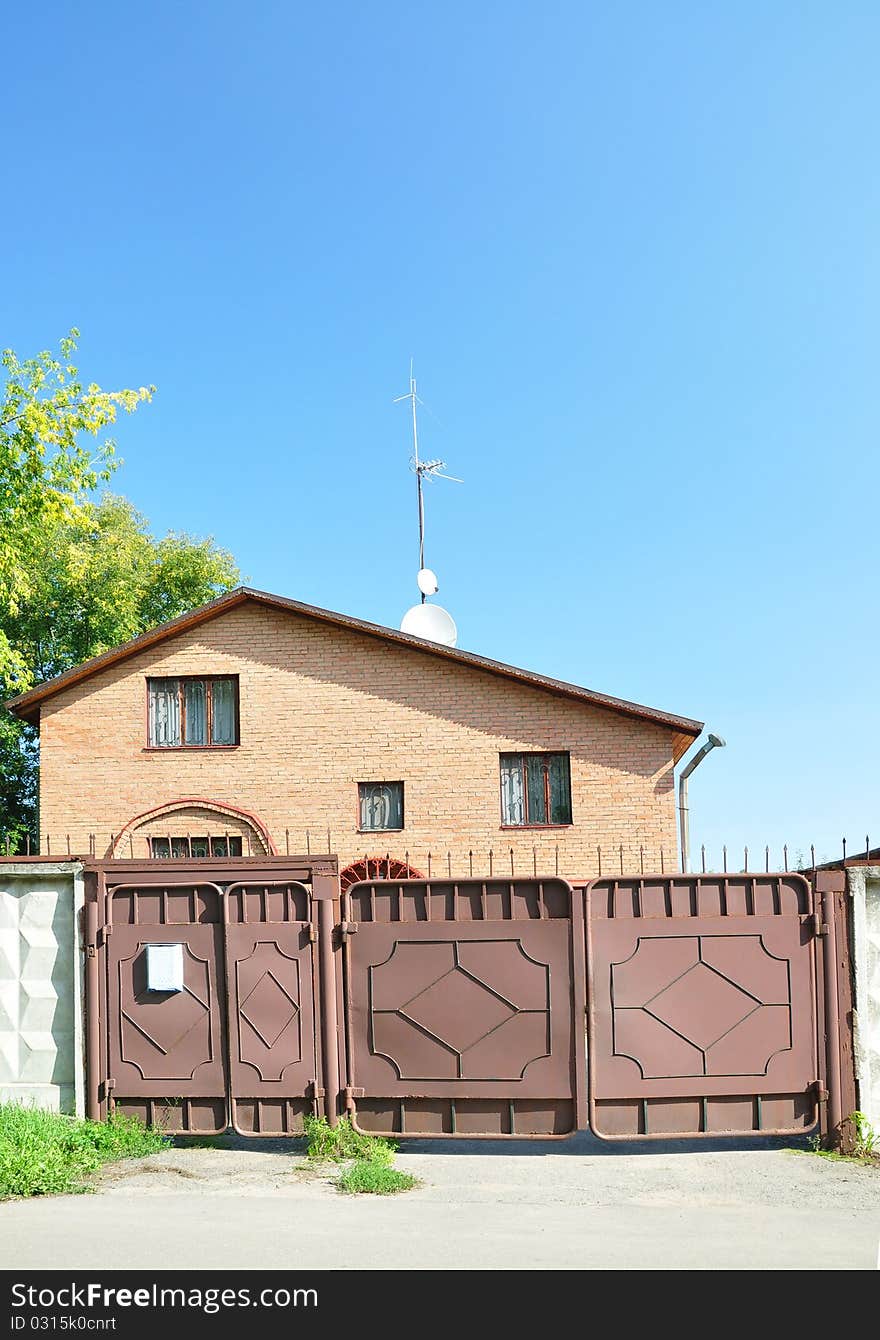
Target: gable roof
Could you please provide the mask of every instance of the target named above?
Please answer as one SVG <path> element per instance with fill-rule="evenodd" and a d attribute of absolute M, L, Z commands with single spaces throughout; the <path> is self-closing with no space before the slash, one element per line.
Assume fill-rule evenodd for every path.
<path fill-rule="evenodd" d="M 676 761 L 703 729 L 702 722 L 633 703 L 408 634 L 355 618 L 247 587 L 239 587 L 197 608 L 153 628 L 133 639 L 109 650 L 9 700 L 5 706 L 23 720 L 36 721 L 42 704 L 64 690 L 181 633 L 214 619 L 249 601 L 461 664 L 566 698 L 671 729 L 677 734 L 674 751 Z"/>

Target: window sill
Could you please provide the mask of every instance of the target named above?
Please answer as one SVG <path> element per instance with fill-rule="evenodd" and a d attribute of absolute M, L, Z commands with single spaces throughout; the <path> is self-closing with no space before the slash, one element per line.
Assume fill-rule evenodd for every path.
<path fill-rule="evenodd" d="M 572 828 L 574 824 L 570 822 L 562 824 L 539 824 L 501 825 L 501 831 L 517 832 L 522 831 L 558 831 Z"/>
<path fill-rule="evenodd" d="M 229 745 L 189 745 L 167 746 L 144 746 L 141 752 L 164 754 L 199 752 L 228 752 L 240 748 L 240 743 Z"/>
<path fill-rule="evenodd" d="M 389 829 L 391 828 L 381 829 L 372 829 L 366 830 L 358 828 L 356 831 L 358 835 L 369 836 L 373 836 L 379 834 L 398 834 L 404 832 L 404 828 Z"/>

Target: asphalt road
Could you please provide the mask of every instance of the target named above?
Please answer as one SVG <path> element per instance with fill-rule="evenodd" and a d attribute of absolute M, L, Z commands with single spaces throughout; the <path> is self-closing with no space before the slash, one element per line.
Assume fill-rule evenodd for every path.
<path fill-rule="evenodd" d="M 582 1136 L 567 1145 L 489 1146 L 410 1145 L 396 1164 L 423 1179 L 420 1189 L 392 1198 L 344 1197 L 333 1188 L 331 1174 L 304 1167 L 298 1154 L 276 1141 L 234 1148 L 177 1149 L 109 1168 L 94 1195 L 13 1202 L 0 1205 L 0 1264 L 7 1269 L 253 1268 L 678 1269 L 877 1269 L 880 1243 L 880 1170 L 778 1149 L 613 1149 Z"/>

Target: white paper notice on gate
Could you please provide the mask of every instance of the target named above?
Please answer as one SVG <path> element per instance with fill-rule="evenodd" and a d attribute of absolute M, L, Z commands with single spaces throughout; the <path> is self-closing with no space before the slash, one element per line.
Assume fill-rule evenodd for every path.
<path fill-rule="evenodd" d="M 183 968 L 183 945 L 179 943 L 145 944 L 146 961 L 147 990 L 166 993 L 171 992 L 179 992 L 184 989 Z"/>

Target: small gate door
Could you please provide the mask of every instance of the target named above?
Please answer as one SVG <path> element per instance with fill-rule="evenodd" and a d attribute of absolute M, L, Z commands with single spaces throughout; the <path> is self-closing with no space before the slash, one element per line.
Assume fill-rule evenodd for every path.
<path fill-rule="evenodd" d="M 595 1134 L 608 1139 L 755 1133 L 804 1132 L 817 1122 L 819 1099 L 813 904 L 810 884 L 798 874 L 599 879 L 586 886 L 588 963 L 590 1123 Z"/>
<path fill-rule="evenodd" d="M 237 1132 L 249 1135 L 290 1134 L 300 1130 L 302 1115 L 313 1110 L 318 1074 L 314 1000 L 315 940 L 310 892 L 302 884 L 280 881 L 273 884 L 232 884 L 226 892 L 226 958 L 229 1014 L 231 1122 Z"/>
<path fill-rule="evenodd" d="M 300 882 L 283 879 L 218 883 L 197 879 L 184 883 L 156 882 L 110 885 L 107 890 L 106 959 L 106 1102 L 171 1131 L 210 1134 L 224 1131 L 230 1122 L 238 1133 L 250 1135 L 289 1135 L 301 1132 L 303 1114 L 316 1111 L 320 1057 L 315 1024 L 315 934 L 310 891 Z M 148 980 L 149 945 L 180 945 L 181 989 L 157 990 Z"/>
<path fill-rule="evenodd" d="M 107 902 L 107 992 L 109 1025 L 108 1088 L 114 1102 L 152 1122 L 160 1109 L 170 1110 L 173 1128 L 216 1132 L 226 1128 L 227 1061 L 225 1056 L 222 891 L 212 883 L 199 881 L 164 888 L 121 884 L 109 890 Z M 147 946 L 168 943 L 182 944 L 183 990 L 166 992 L 147 989 Z"/>

